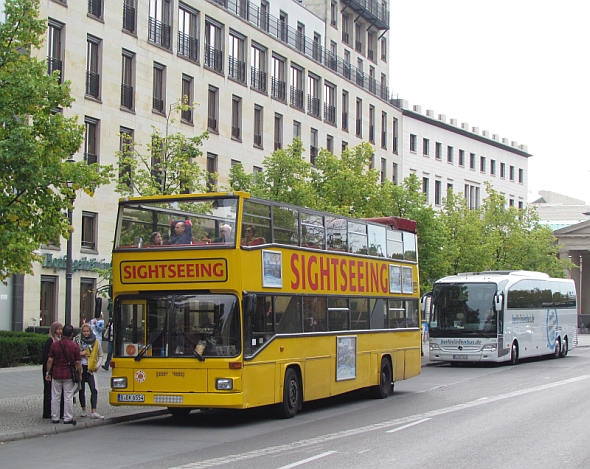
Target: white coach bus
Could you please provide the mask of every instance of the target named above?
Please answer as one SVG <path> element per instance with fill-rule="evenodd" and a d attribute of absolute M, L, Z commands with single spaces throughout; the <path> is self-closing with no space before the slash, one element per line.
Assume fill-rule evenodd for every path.
<path fill-rule="evenodd" d="M 431 361 L 445 361 L 454 364 L 461 362 L 501 362 L 508 361 L 515 365 L 522 358 L 551 355 L 557 358 L 566 356 L 569 350 L 577 345 L 577 304 L 574 280 L 551 278 L 545 273 L 522 271 L 485 271 L 478 273 L 464 273 L 439 279 L 433 286 L 433 291 L 422 296 L 422 307 L 426 317 L 429 312 L 429 356 Z"/>

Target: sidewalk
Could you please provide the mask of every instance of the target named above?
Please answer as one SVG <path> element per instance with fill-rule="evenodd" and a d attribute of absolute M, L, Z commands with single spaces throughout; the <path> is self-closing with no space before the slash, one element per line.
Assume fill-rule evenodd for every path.
<path fill-rule="evenodd" d="M 166 408 L 129 406 L 112 406 L 108 403 L 109 383 L 111 371 L 107 372 L 101 369 L 94 375 L 98 377 L 98 412 L 105 417 L 104 421 L 79 417 L 81 410 L 79 403 L 74 404 L 74 417 L 77 421 L 77 425 L 52 424 L 50 419 L 42 419 L 43 391 L 41 366 L 23 366 L 12 368 L 0 368 L 0 443 L 84 429 L 98 426 L 118 423 L 161 415 L 168 414 Z M 439 363 L 429 361 L 428 352 L 428 343 L 425 341 L 422 362 L 422 366 Z M 581 334 L 579 338 L 579 347 L 590 347 L 590 334 Z M 87 391 L 87 397 L 88 403 L 90 397 Z"/>

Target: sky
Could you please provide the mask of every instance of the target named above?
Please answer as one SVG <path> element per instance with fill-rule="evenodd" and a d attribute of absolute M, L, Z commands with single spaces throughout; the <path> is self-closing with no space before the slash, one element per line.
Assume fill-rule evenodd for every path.
<path fill-rule="evenodd" d="M 590 3 L 586 0 L 563 0 L 556 2 L 537 0 L 390 0 L 390 91 L 411 105 L 421 105 L 423 113 L 427 109 L 479 128 L 528 146 L 529 157 L 528 202 L 537 199 L 539 190 L 549 190 L 590 202 L 590 69 Z"/>

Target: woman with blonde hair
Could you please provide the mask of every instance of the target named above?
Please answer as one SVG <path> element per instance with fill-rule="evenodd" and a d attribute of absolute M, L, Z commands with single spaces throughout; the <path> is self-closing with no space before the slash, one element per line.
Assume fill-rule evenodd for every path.
<path fill-rule="evenodd" d="M 42 354 L 42 365 L 44 385 L 43 394 L 44 399 L 43 402 L 43 418 L 51 418 L 51 388 L 52 386 L 51 381 L 46 381 L 47 367 L 47 361 L 49 357 L 49 351 L 53 342 L 60 341 L 63 329 L 63 325 L 59 322 L 53 322 L 50 327 L 49 336 L 43 347 Z M 63 418 L 63 394 L 60 409 L 60 418 Z"/>
<path fill-rule="evenodd" d="M 85 389 L 87 382 L 91 393 L 90 404 L 91 402 L 91 409 L 90 418 L 99 419 L 105 418 L 98 413 L 97 408 L 98 394 L 97 381 L 95 373 L 103 360 L 103 353 L 101 344 L 95 336 L 89 323 L 86 323 L 82 325 L 80 334 L 75 338 L 75 342 L 79 345 L 82 365 L 82 376 L 81 387 L 79 393 L 79 398 L 82 409 L 81 417 L 87 417 Z"/>

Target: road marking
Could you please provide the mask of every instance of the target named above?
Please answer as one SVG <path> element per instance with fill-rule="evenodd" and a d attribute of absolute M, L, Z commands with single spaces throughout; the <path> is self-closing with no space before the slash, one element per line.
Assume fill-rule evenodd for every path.
<path fill-rule="evenodd" d="M 519 396 L 570 384 L 590 378 L 590 374 L 533 387 L 496 396 L 481 398 L 473 401 L 426 412 L 383 422 L 324 435 L 313 438 L 297 441 L 287 444 L 269 447 L 233 455 L 185 464 L 169 469 L 201 469 L 239 462 L 263 456 L 272 455 L 308 447 L 377 430 L 407 424 L 466 409 Z"/>
<path fill-rule="evenodd" d="M 299 466 L 318 459 L 328 456 L 334 453 L 336 453 L 336 451 L 329 451 L 324 453 L 302 460 L 285 466 L 281 466 L 281 467 L 277 469 L 287 469 Z"/>
<path fill-rule="evenodd" d="M 402 426 L 391 430 L 388 430 L 387 433 L 392 433 L 411 427 L 427 421 L 431 419 L 432 418 L 426 418 Z"/>

